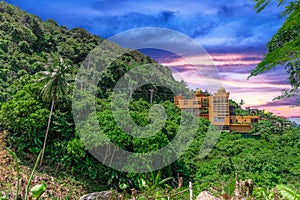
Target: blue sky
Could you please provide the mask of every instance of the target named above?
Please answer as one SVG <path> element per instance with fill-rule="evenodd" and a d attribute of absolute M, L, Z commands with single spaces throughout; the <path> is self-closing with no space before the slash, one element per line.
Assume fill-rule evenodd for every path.
<path fill-rule="evenodd" d="M 266 44 L 281 26 L 285 19 L 279 16 L 284 7 L 278 7 L 274 2 L 260 13 L 256 13 L 253 0 L 234 0 L 230 1 L 218 0 L 192 0 L 186 1 L 172 0 L 146 0 L 142 1 L 132 0 L 88 0 L 84 1 L 74 0 L 32 0 L 28 1 L 20 0 L 11 0 L 7 2 L 18 6 L 22 9 L 38 16 L 44 20 L 51 18 L 57 21 L 59 25 L 64 25 L 70 28 L 81 27 L 101 37 L 107 38 L 124 31 L 135 28 L 152 27 L 158 27 L 171 29 L 187 35 L 195 40 L 207 50 L 220 72 L 225 87 L 231 94 L 231 98 L 237 101 L 244 99 L 246 106 L 257 107 L 269 110 L 278 115 L 290 116 L 300 116 L 300 110 L 290 106 L 295 99 L 284 100 L 277 102 L 272 102 L 272 98 L 280 95 L 282 89 L 289 88 L 286 74 L 280 67 L 274 71 L 246 80 L 249 73 L 261 60 L 266 52 Z M 197 83 L 199 79 L 188 64 L 182 59 L 153 51 L 144 51 L 156 60 L 174 70 L 174 78 L 178 77 L 176 73 L 180 74 L 191 88 L 202 87 Z"/>
<path fill-rule="evenodd" d="M 259 14 L 255 13 L 253 0 L 244 0 L 246 1 L 232 0 L 229 5 L 226 1 L 197 0 L 183 1 L 175 0 L 171 1 L 167 0 L 158 1 L 150 0 L 141 1 L 127 0 L 120 1 L 116 0 L 110 1 L 102 0 L 98 1 L 92 0 L 81 1 L 75 0 L 66 0 L 62 1 L 52 0 L 32 0 L 28 1 L 12 0 L 10 2 L 29 12 L 37 15 L 43 19 L 51 18 L 57 21 L 61 25 L 65 25 L 70 28 L 79 27 L 83 27 L 93 33 L 105 38 L 129 29 L 136 28 L 154 26 L 167 28 L 181 32 L 197 40 L 209 50 L 222 51 L 225 46 L 233 50 L 243 50 L 248 49 L 262 52 L 266 43 L 281 25 L 284 19 L 280 18 L 280 14 L 282 7 L 278 8 L 275 3 L 268 6 L 266 10 Z"/>

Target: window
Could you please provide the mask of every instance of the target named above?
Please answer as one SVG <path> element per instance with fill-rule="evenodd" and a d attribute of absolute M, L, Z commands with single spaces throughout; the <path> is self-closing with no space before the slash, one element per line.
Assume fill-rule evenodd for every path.
<path fill-rule="evenodd" d="M 207 99 L 203 99 L 202 102 L 202 106 L 208 106 L 208 102 Z"/>
<path fill-rule="evenodd" d="M 201 105 L 201 101 L 193 101 L 193 105 Z"/>
<path fill-rule="evenodd" d="M 215 117 L 214 120 L 214 122 L 225 122 L 225 118 L 217 117 Z"/>
<path fill-rule="evenodd" d="M 192 113 L 193 111 L 193 109 L 189 108 L 185 110 L 187 111 L 186 112 Z"/>
<path fill-rule="evenodd" d="M 200 114 L 208 114 L 208 112 L 209 112 L 207 108 L 204 108 L 200 110 Z"/>

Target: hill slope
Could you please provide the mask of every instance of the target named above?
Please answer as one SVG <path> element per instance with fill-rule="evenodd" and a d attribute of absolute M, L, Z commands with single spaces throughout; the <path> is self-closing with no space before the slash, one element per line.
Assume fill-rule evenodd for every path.
<path fill-rule="evenodd" d="M 61 57 L 72 64 L 76 69 L 93 49 L 103 40 L 98 36 L 93 35 L 81 28 L 76 28 L 69 30 L 64 26 L 58 26 L 56 22 L 50 19 L 43 21 L 36 16 L 27 13 L 12 5 L 6 3 L 2 1 L 0 4 L 0 102 L 4 102 L 12 96 L 20 88 L 10 87 L 15 81 L 25 75 L 32 75 L 44 69 L 44 66 L 56 57 Z M 155 63 L 149 57 L 144 55 L 137 51 L 132 52 L 123 56 L 124 58 L 117 61 L 117 65 L 109 72 L 114 78 L 113 82 L 106 83 L 106 87 L 112 87 L 119 78 L 132 67 L 144 63 Z M 164 72 L 171 76 L 171 71 L 164 67 Z M 116 72 L 118 72 L 116 77 Z"/>
<path fill-rule="evenodd" d="M 38 81 L 37 72 L 54 69 L 52 61 L 61 57 L 73 67 L 69 75 L 74 78 L 81 64 L 89 53 L 103 40 L 99 36 L 92 35 L 83 29 L 77 28 L 69 30 L 63 26 L 58 26 L 56 22 L 52 20 L 41 21 L 37 16 L 31 15 L 10 4 L 1 1 L 0 9 L 0 130 L 5 129 L 8 133 L 5 139 L 9 147 L 16 152 L 22 163 L 31 166 L 42 147 L 49 114 L 50 102 L 41 98 L 41 91 L 44 85 Z M 81 142 L 75 128 L 72 111 L 72 91 L 56 100 L 45 155 L 44 167 L 39 170 L 43 170 L 49 167 L 58 171 L 64 172 L 82 182 L 90 181 L 91 184 L 97 185 L 97 190 L 103 189 L 103 185 L 108 188 L 118 185 L 121 176 L 128 180 L 126 173 L 118 173 L 119 180 L 113 177 L 116 172 L 100 163 L 90 155 Z M 140 150 L 155 149 L 165 144 L 173 137 L 179 120 L 177 107 L 169 101 L 163 105 L 170 108 L 171 117 L 166 128 L 157 136 L 146 142 L 132 141 L 130 137 L 120 138 L 124 136 L 116 125 L 109 111 L 111 92 L 118 80 L 129 70 L 142 64 L 153 63 L 158 64 L 149 57 L 134 50 L 125 54 L 114 61 L 107 71 L 99 85 L 96 101 L 99 116 L 106 118 L 101 121 L 107 123 L 107 128 L 114 139 L 127 148 Z M 150 107 L 149 101 L 149 89 L 154 87 L 158 95 L 154 95 L 154 101 L 161 102 L 172 98 L 171 92 L 166 88 L 149 84 L 140 88 L 133 96 L 133 102 L 131 107 L 135 122 L 145 125 L 150 122 L 148 111 Z M 162 72 L 172 78 L 171 72 L 168 68 L 160 66 Z M 122 51 L 122 48 L 116 45 L 109 45 L 109 48 Z M 12 178 L 16 173 L 6 168 L 1 172 L 12 173 Z M 13 182 L 13 178 L 4 181 Z M 178 83 L 184 89 L 184 84 Z M 72 82 L 69 89 L 72 90 Z"/>

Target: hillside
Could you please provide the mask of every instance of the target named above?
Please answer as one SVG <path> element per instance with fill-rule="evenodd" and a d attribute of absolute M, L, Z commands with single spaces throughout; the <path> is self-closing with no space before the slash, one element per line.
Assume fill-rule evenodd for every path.
<path fill-rule="evenodd" d="M 17 8 L 2 1 L 0 4 L 0 57 L 0 63 L 1 67 L 0 76 L 1 91 L 0 92 L 1 102 L 5 101 L 12 96 L 17 88 L 10 88 L 14 81 L 25 75 L 32 75 L 42 70 L 45 64 L 56 54 L 58 54 L 65 58 L 70 60 L 74 65 L 78 66 L 92 49 L 102 40 L 99 37 L 91 35 L 83 29 L 78 28 L 78 29 L 69 30 L 65 27 L 57 25 L 55 21 L 49 20 L 42 22 L 38 17 L 29 14 Z"/>
<path fill-rule="evenodd" d="M 40 71 L 45 70 L 45 65 L 49 64 L 58 57 L 62 57 L 67 62 L 74 66 L 74 73 L 82 62 L 93 49 L 103 41 L 99 36 L 92 35 L 82 28 L 75 28 L 70 30 L 64 26 L 60 26 L 54 21 L 50 19 L 42 22 L 38 17 L 27 13 L 14 6 L 8 4 L 2 1 L 0 4 L 0 80 L 0 102 L 4 102 L 8 99 L 11 99 L 12 95 L 19 89 L 17 85 L 11 86 L 15 81 L 26 75 L 33 75 Z M 119 60 L 117 65 L 113 67 L 110 72 L 114 79 L 105 83 L 105 87 L 112 87 L 118 78 L 131 68 L 143 63 L 155 63 L 149 57 L 145 56 L 137 51 L 133 51 L 129 54 L 124 55 Z M 165 69 L 164 73 L 172 73 Z M 120 48 L 116 46 L 111 45 L 112 48 Z"/>
<path fill-rule="evenodd" d="M 36 16 L 27 13 L 12 5 L 1 1 L 0 6 L 0 105 L 0 128 L 8 131 L 5 140 L 8 147 L 17 153 L 22 164 L 32 166 L 43 144 L 51 102 L 42 96 L 41 92 L 45 83 L 40 82 L 40 72 L 55 72 L 60 59 L 63 58 L 64 62 L 71 66 L 72 70 L 68 71 L 68 76 L 73 80 L 81 64 L 91 50 L 103 41 L 100 37 L 92 35 L 83 29 L 77 28 L 70 30 L 66 27 L 57 25 L 56 21 L 50 20 L 42 21 Z M 119 180 L 111 179 L 110 175 L 113 171 L 101 164 L 87 152 L 76 133 L 71 108 L 73 83 L 71 79 L 67 93 L 57 99 L 53 114 L 45 156 L 45 164 L 40 170 L 46 172 L 49 168 L 57 172 L 61 172 L 75 177 L 82 184 L 88 182 L 85 187 L 89 188 L 93 185 L 97 185 L 97 190 L 107 187 L 115 186 Z M 145 63 L 156 63 L 149 57 L 144 55 L 137 51 L 132 51 L 124 54 L 110 65 L 100 83 L 96 101 L 98 110 L 102 111 L 108 108 L 112 90 L 117 81 L 130 69 Z M 140 88 L 133 94 L 133 98 L 137 100 L 132 106 L 133 114 L 138 123 L 143 124 L 150 122 L 148 114 L 149 102 L 149 89 L 153 88 L 162 95 L 154 95 L 153 101 L 160 102 L 173 98 L 169 89 L 149 84 Z M 156 147 L 159 140 L 153 138 L 142 146 L 152 149 Z M 160 144 L 161 146 L 173 137 L 172 129 L 163 131 L 170 135 L 164 138 L 165 142 Z M 171 72 L 168 68 L 159 66 L 162 73 L 171 76 Z M 108 48 L 122 51 L 121 47 L 108 43 Z M 103 116 L 111 123 L 110 114 L 104 112 Z M 179 111 L 167 101 L 166 106 L 171 106 L 175 113 Z M 15 172 L 5 168 L 8 172 L 15 176 Z M 184 89 L 184 83 L 173 82 L 178 84 Z M 154 144 L 149 144 L 153 140 L 157 140 Z M 133 148 L 132 143 L 126 148 Z M 143 148 L 136 144 L 136 148 Z M 119 135 L 118 131 L 112 134 Z M 163 132 L 158 137 L 162 136 Z"/>
<path fill-rule="evenodd" d="M 159 170 L 146 173 L 131 173 L 120 171 L 106 166 L 93 157 L 81 141 L 88 141 L 96 151 L 106 146 L 102 140 L 97 140 L 81 133 L 75 127 L 72 108 L 72 94 L 75 76 L 89 52 L 104 40 L 99 37 L 92 35 L 82 28 L 70 29 L 59 25 L 53 20 L 42 21 L 38 17 L 29 14 L 12 5 L 1 2 L 0 7 L 0 130 L 6 130 L 0 133 L 0 154 L 1 158 L 0 175 L 0 193 L 13 194 L 16 183 L 15 163 L 4 147 L 5 146 L 17 153 L 22 169 L 21 175 L 24 182 L 28 181 L 28 175 L 43 146 L 46 129 L 49 131 L 43 164 L 38 168 L 34 183 L 43 182 L 47 184 L 45 199 L 78 199 L 82 193 L 115 189 L 129 198 L 133 188 L 138 190 L 139 199 L 170 194 L 187 189 L 189 181 L 193 183 L 194 195 L 206 189 L 217 196 L 232 196 L 236 173 L 243 180 L 251 179 L 255 184 L 253 197 L 260 200 L 263 195 L 269 195 L 274 187 L 279 184 L 289 185 L 297 191 L 300 187 L 300 128 L 279 126 L 275 123 L 277 118 L 271 114 L 263 115 L 267 120 L 263 121 L 255 126 L 256 136 L 223 132 L 210 153 L 202 159 L 199 158 L 199 152 L 210 125 L 208 120 L 199 118 L 195 136 L 188 150 L 176 161 Z M 128 110 L 133 122 L 144 128 L 155 120 L 163 127 L 150 137 L 135 137 L 126 133 L 116 121 L 111 105 L 113 88 L 119 79 L 127 72 L 137 66 L 148 63 L 157 65 L 163 74 L 171 77 L 171 70 L 160 65 L 150 58 L 137 51 L 126 53 L 114 61 L 102 75 L 96 89 L 95 104 L 95 116 L 87 116 L 86 123 L 81 124 L 85 133 L 95 132 L 95 118 L 109 139 L 117 146 L 124 150 L 141 153 L 154 152 L 168 145 L 175 138 L 183 123 L 189 126 L 191 121 L 182 121 L 183 116 L 192 117 L 189 113 L 184 114 L 174 105 L 172 92 L 167 88 L 149 84 L 142 86 L 132 93 Z M 149 89 L 156 90 L 153 101 L 165 109 L 165 118 L 158 116 L 156 110 L 149 116 L 149 111 L 152 106 L 149 100 Z M 99 152 L 105 159 L 122 154 L 119 152 L 111 151 Z M 115 44 L 107 43 L 107 49 L 121 52 L 126 51 Z M 143 160 L 138 157 L 130 157 L 134 161 L 138 160 L 142 164 L 154 164 L 155 160 Z M 183 141 L 189 138 L 189 129 L 180 132 Z M 182 90 L 186 90 L 184 83 L 171 80 Z M 139 164 L 133 162 L 124 166 L 125 171 Z M 103 56 L 106 49 L 98 49 L 99 54 Z M 188 198 L 188 194 L 183 195 L 176 198 L 181 199 Z M 179 180 L 183 180 L 181 184 L 183 188 L 177 188 Z M 173 149 L 181 149 L 181 143 L 178 144 Z M 116 163 L 122 165 L 122 158 Z M 159 159 L 163 162 L 167 162 L 164 158 Z M 103 62 L 108 60 L 104 55 Z M 139 132 L 138 128 L 132 131 Z M 124 124 L 128 125 L 124 118 Z"/>

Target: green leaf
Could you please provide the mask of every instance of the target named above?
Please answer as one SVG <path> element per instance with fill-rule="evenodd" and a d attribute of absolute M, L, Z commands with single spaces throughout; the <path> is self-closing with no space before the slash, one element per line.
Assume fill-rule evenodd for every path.
<path fill-rule="evenodd" d="M 169 177 L 167 178 L 166 178 L 160 181 L 159 184 L 160 185 L 161 185 L 166 182 L 173 179 L 173 177 Z"/>
<path fill-rule="evenodd" d="M 120 189 L 124 190 L 128 188 L 128 185 L 124 183 L 123 183 L 119 185 Z"/>
<path fill-rule="evenodd" d="M 2 196 L 1 195 L 0 200 L 8 200 L 8 197 L 6 196 Z"/>
<path fill-rule="evenodd" d="M 269 4 L 270 0 L 264 1 L 266 0 L 262 0 L 258 1 L 259 2 L 255 5 L 255 9 L 256 8 L 258 13 L 261 11 Z"/>
<path fill-rule="evenodd" d="M 29 191 L 31 192 L 33 197 L 37 199 L 45 192 L 46 188 L 46 184 L 39 184 L 35 186 Z"/>
<path fill-rule="evenodd" d="M 140 187 L 147 187 L 146 182 L 145 180 L 141 178 L 140 180 L 139 178 L 139 183 Z"/>
<path fill-rule="evenodd" d="M 278 191 L 285 199 L 290 200 L 300 200 L 300 194 L 295 191 L 295 190 L 290 187 L 286 185 L 278 185 L 275 187 L 279 190 Z"/>

